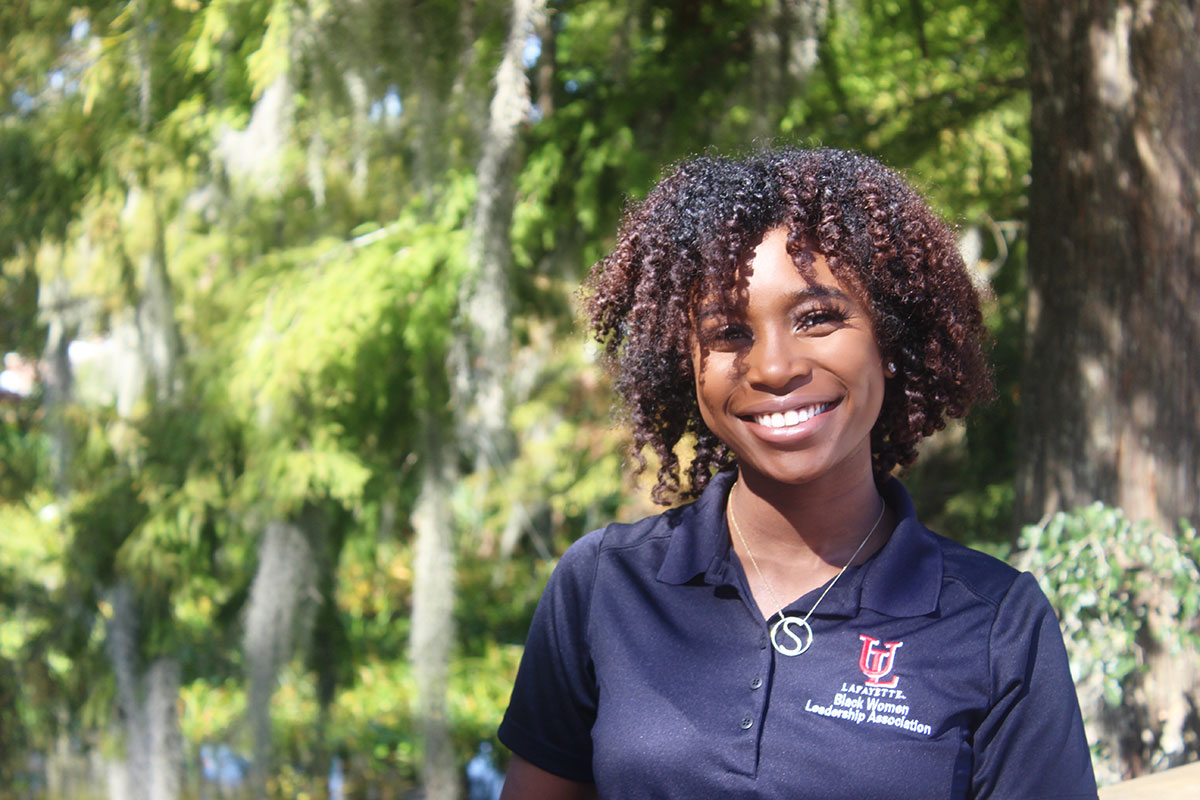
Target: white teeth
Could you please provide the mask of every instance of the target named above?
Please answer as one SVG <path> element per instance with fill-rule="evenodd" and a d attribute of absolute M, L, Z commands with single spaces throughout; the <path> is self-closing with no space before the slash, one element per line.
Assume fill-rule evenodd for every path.
<path fill-rule="evenodd" d="M 791 409 L 785 412 L 776 412 L 765 414 L 755 415 L 754 419 L 758 424 L 775 429 L 794 426 L 809 420 L 828 409 L 829 403 L 824 403 L 800 409 Z"/>

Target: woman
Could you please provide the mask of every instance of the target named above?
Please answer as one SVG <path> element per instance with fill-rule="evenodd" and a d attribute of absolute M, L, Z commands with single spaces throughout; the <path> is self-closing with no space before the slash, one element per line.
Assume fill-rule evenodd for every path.
<path fill-rule="evenodd" d="M 990 388 L 979 305 L 950 230 L 897 175 L 863 155 L 831 150 L 780 150 L 736 160 L 702 158 L 683 164 L 627 215 L 616 249 L 593 272 L 588 306 L 595 332 L 605 344 L 632 423 L 636 458 L 649 446 L 659 461 L 655 500 L 698 497 L 697 501 L 631 525 L 614 524 L 583 537 L 565 553 L 539 603 L 500 738 L 514 753 L 503 798 L 1033 798 L 1096 797 L 1087 745 L 1055 615 L 1030 576 L 926 530 L 892 469 L 913 462 L 918 441 L 965 411 Z M 695 443 L 686 467 L 675 453 L 683 441 Z"/>

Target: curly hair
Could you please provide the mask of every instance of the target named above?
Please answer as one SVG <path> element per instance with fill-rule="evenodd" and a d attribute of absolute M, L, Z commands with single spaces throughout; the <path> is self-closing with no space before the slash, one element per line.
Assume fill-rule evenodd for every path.
<path fill-rule="evenodd" d="M 646 468 L 645 448 L 651 448 L 660 462 L 652 499 L 664 505 L 700 494 L 715 471 L 732 467 L 736 458 L 702 421 L 696 397 L 692 357 L 692 312 L 700 297 L 730 297 L 740 270 L 769 230 L 788 227 L 788 249 L 802 274 L 811 275 L 811 249 L 823 254 L 836 280 L 861 291 L 869 307 L 880 352 L 898 367 L 895 378 L 888 381 L 881 411 L 871 433 L 873 469 L 878 478 L 916 460 L 918 441 L 944 426 L 948 417 L 959 417 L 991 390 L 991 375 L 983 350 L 985 334 L 978 297 L 969 279 L 951 229 L 897 173 L 859 153 L 827 149 L 786 149 L 761 151 L 740 159 L 700 157 L 679 164 L 642 202 L 627 208 L 614 250 L 591 269 L 584 301 L 594 335 L 602 343 L 633 429 L 632 453 L 638 473 Z M 683 486 L 677 444 L 690 434 L 695 444 Z"/>

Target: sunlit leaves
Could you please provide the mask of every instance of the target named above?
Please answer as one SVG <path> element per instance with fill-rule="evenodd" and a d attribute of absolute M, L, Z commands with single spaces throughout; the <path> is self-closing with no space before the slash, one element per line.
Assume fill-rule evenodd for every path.
<path fill-rule="evenodd" d="M 1120 705 L 1127 691 L 1132 691 L 1131 675 L 1145 666 L 1144 648 L 1150 639 L 1174 655 L 1200 645 L 1194 625 L 1196 611 L 1200 604 L 1200 540 L 1193 526 L 1183 521 L 1176 536 L 1128 519 L 1121 510 L 1097 504 L 1069 513 L 1058 513 L 1043 525 L 1025 527 L 1020 542 L 1025 565 L 1033 571 L 1059 615 L 1078 682 L 1099 684 L 1109 705 Z"/>
<path fill-rule="evenodd" d="M 371 0 L 150 0 L 150 124 L 139 118 L 140 57 L 135 3 L 25 0 L 0 8 L 1 165 L 7 166 L 0 244 L 16 320 L 37 318 L 36 288 L 61 279 L 81 308 L 79 336 L 102 335 L 134 322 L 144 287 L 136 262 L 162 246 L 184 348 L 185 398 L 169 409 L 145 401 L 120 420 L 106 397 L 92 397 L 66 414 L 73 451 L 71 494 L 54 526 L 37 516 L 49 497 L 45 421 L 31 414 L 1 423 L 7 472 L 0 521 L 14 533 L 0 557 L 20 611 L 0 633 L 4 654 L 28 653 L 30 642 L 55 640 L 56 676 L 65 658 L 91 677 L 102 645 L 103 588 L 118 575 L 143 589 L 144 654 L 171 651 L 185 659 L 184 729 L 191 742 L 231 735 L 243 706 L 234 636 L 262 525 L 317 504 L 330 515 L 342 546 L 330 594 L 347 637 L 347 678 L 329 710 L 327 740 L 364 754 L 376 774 L 413 776 L 412 684 L 404 654 L 412 576 L 407 516 L 414 501 L 422 418 L 452 414 L 446 366 L 462 283 L 476 266 L 464 261 L 482 122 L 510 4 Z M 625 199 L 642 196 L 667 163 L 707 148 L 742 149 L 755 136 L 867 148 L 905 170 L 957 220 L 1019 218 L 1027 147 L 1023 41 L 1012 2 L 924 0 L 919 23 L 909 2 L 830 1 L 828 25 L 774 31 L 782 2 L 669 3 L 582 0 L 552 4 L 553 47 L 544 41 L 533 79 L 554 110 L 525 124 L 513 219 L 513 463 L 462 479 L 451 494 L 462 553 L 457 614 L 462 659 L 454 674 L 454 720 L 463 754 L 493 735 L 527 621 L 555 554 L 586 529 L 649 510 L 625 482 L 624 435 L 610 417 L 608 384 L 574 324 L 572 299 L 581 275 L 609 244 Z M 229 175 L 216 143 L 235 139 L 248 163 L 260 157 L 246 130 L 256 98 L 284 74 L 289 81 L 276 186 L 269 193 Z M 318 700 L 299 660 L 285 673 L 276 729 L 286 757 L 311 756 Z M 770 93 L 755 61 L 767 33 L 788 33 L 791 46 L 819 45 L 824 62 L 795 69 Z M 1003 518 L 1011 489 L 992 475 L 949 509 L 966 527 Z M 112 682 L 99 677 L 81 724 L 102 727 L 112 712 Z M 347 94 L 347 76 L 360 80 L 370 112 L 363 121 Z M 35 330 L 20 343 L 36 356 L 46 337 Z M 78 630 L 47 624 L 54 613 L 79 622 Z M 78 589 L 78 605 L 54 592 L 62 585 Z M 365 181 L 355 189 L 354 165 L 366 167 Z"/>
<path fill-rule="evenodd" d="M 1028 170 L 1027 93 L 1024 87 L 1024 40 L 1017 3 L 982 0 L 923 0 L 920 20 L 912 13 L 915 3 L 848 3 L 855 13 L 832 13 L 823 40 L 822 81 L 812 81 L 792 100 L 782 128 L 791 135 L 816 138 L 825 144 L 865 149 L 895 166 L 908 169 L 945 214 L 969 219 L 986 210 L 995 217 L 1007 218 L 1017 210 L 1011 203 L 1021 194 L 1021 180 Z"/>
<path fill-rule="evenodd" d="M 61 587 L 64 579 L 63 564 L 67 545 L 58 519 L 62 512 L 51 494 L 42 490 L 28 494 L 23 502 L 4 507 L 4 547 L 0 549 L 0 574 L 10 591 L 17 591 L 19 586 L 25 585 L 47 591 L 53 591 Z"/>
<path fill-rule="evenodd" d="M 1155 657 L 1184 662 L 1200 645 L 1195 622 L 1200 603 L 1200 537 L 1192 525 L 1182 520 L 1175 535 L 1129 519 L 1120 509 L 1097 504 L 1068 513 L 1058 513 L 1043 524 L 1024 528 L 1021 537 L 1019 563 L 1035 574 L 1059 616 L 1085 718 L 1088 722 L 1105 705 L 1111 708 L 1141 703 L 1148 686 L 1140 680 Z M 1119 746 L 1107 737 L 1092 738 L 1093 759 L 1099 770 L 1112 770 Z M 1160 738 L 1147 726 L 1143 741 L 1155 760 L 1171 758 L 1163 743 L 1176 733 L 1168 728 Z"/>
<path fill-rule="evenodd" d="M 231 340 L 239 342 L 230 373 L 230 397 L 239 414 L 259 428 L 275 431 L 307 426 L 323 409 L 337 418 L 347 406 L 368 411 L 372 397 L 363 397 L 361 380 L 396 375 L 410 380 L 410 400 L 428 401 L 430 388 L 417 384 L 427 362 L 443 363 L 461 274 L 463 234 L 434 226 L 399 223 L 390 235 L 361 248 L 329 242 L 287 254 L 246 276 L 237 294 L 252 300 L 235 321 L 241 330 Z M 384 419 L 372 418 L 357 424 L 384 423 Z"/>
<path fill-rule="evenodd" d="M 292 51 L 290 39 L 293 33 L 294 20 L 293 15 L 299 13 L 294 0 L 273 0 L 266 16 L 266 27 L 261 47 L 247 58 L 248 75 L 253 89 L 252 95 L 256 99 L 262 95 L 263 91 L 288 70 Z"/>

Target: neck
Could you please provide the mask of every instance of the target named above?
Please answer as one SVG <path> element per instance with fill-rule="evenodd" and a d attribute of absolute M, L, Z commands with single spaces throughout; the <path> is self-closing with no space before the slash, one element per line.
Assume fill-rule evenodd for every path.
<path fill-rule="evenodd" d="M 756 557 L 762 562 L 775 563 L 790 572 L 807 568 L 822 574 L 824 566 L 839 568 L 846 564 L 879 517 L 883 503 L 869 468 L 855 482 L 817 485 L 783 485 L 743 469 L 729 499 L 733 512 Z M 893 526 L 890 512 L 884 511 L 884 518 L 855 560 L 861 562 L 881 546 Z"/>
<path fill-rule="evenodd" d="M 810 508 L 802 515 L 807 524 L 798 529 L 785 512 L 795 512 L 793 506 L 774 506 L 739 480 L 730 495 L 728 509 L 731 527 L 735 532 L 732 545 L 747 575 L 751 594 L 764 617 L 768 619 L 795 599 L 837 577 L 852 563 L 861 563 L 881 547 L 894 523 L 872 481 L 865 506 L 860 505 L 855 493 L 842 493 L 819 507 Z M 747 514 L 752 520 L 749 532 L 742 516 Z M 864 513 L 872 517 L 867 522 Z"/>

